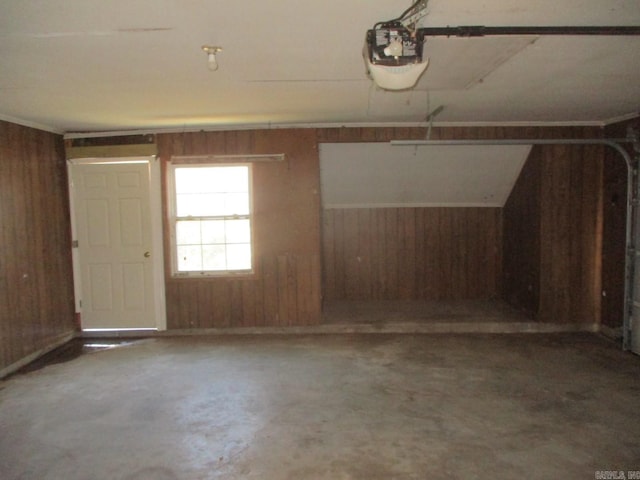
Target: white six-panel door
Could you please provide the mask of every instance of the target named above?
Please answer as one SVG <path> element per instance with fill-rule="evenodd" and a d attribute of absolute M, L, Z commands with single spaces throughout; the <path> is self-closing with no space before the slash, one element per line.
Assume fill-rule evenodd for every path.
<path fill-rule="evenodd" d="M 154 278 L 154 245 L 150 196 L 150 162 L 139 163 L 100 163 L 74 164 L 70 166 L 71 175 L 72 209 L 75 221 L 76 257 L 76 274 L 80 276 L 80 286 L 76 288 L 77 302 L 81 312 L 81 324 L 83 329 L 123 329 L 158 328 L 157 303 Z"/>

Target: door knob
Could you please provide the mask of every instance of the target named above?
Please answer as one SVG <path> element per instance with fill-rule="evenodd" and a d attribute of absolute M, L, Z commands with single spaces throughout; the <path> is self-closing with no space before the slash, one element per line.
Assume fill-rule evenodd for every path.
<path fill-rule="evenodd" d="M 144 257 L 147 258 L 151 257 L 150 256 L 150 252 L 148 251 L 147 251 L 144 253 Z"/>

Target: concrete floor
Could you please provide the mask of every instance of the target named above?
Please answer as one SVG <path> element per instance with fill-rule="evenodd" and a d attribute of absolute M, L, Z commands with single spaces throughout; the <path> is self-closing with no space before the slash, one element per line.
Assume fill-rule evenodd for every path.
<path fill-rule="evenodd" d="M 509 479 L 594 478 L 602 470 L 640 470 L 640 359 L 593 333 L 517 335 L 366 335 L 248 336 L 156 338 L 84 355 L 0 381 L 0 479 L 12 479 L 314 479 Z"/>

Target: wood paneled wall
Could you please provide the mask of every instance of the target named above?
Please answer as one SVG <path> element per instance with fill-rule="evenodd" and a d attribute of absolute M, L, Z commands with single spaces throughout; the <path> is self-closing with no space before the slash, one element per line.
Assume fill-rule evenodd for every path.
<path fill-rule="evenodd" d="M 603 151 L 598 147 L 536 147 L 505 209 L 424 209 L 326 210 L 320 219 L 318 142 L 387 142 L 394 139 L 424 139 L 425 128 L 329 128 L 323 129 L 205 132 L 157 135 L 160 153 L 165 163 L 173 155 L 286 153 L 286 163 L 257 165 L 254 174 L 255 193 L 256 275 L 248 278 L 226 279 L 167 279 L 167 304 L 169 328 L 204 328 L 234 326 L 315 324 L 319 321 L 321 294 L 328 298 L 390 299 L 395 298 L 476 298 L 503 294 L 509 302 L 533 313 L 542 321 L 597 321 L 600 298 L 602 204 L 601 183 Z M 594 138 L 603 135 L 600 128 L 475 127 L 444 128 L 433 128 L 431 139 Z M 320 264 L 320 227 L 323 231 L 322 252 L 325 260 Z M 168 236 L 165 230 L 165 253 L 168 260 Z M 325 286 L 321 293 L 321 269 Z M 604 256 L 605 265 L 613 260 Z"/>
<path fill-rule="evenodd" d="M 75 330 L 71 254 L 71 242 L 66 173 L 62 136 L 0 121 L 0 370 L 54 343 Z"/>
<path fill-rule="evenodd" d="M 503 230 L 504 234 L 503 249 L 503 294 L 506 301 L 513 306 L 534 315 L 538 312 L 540 293 L 540 189 L 542 174 L 542 166 L 540 158 L 541 149 L 534 146 L 503 209 Z"/>
<path fill-rule="evenodd" d="M 627 169 L 625 162 L 619 154 L 608 147 L 605 152 L 603 179 L 603 207 L 602 270 L 602 287 L 603 293 L 601 311 L 602 324 L 612 328 L 619 328 L 623 327 L 624 309 L 624 276 L 626 225 Z M 608 126 L 605 131 L 607 138 L 626 138 L 628 126 L 633 128 L 636 133 L 640 132 L 640 119 L 636 119 Z M 628 145 L 629 153 L 633 154 L 633 150 Z"/>
<path fill-rule="evenodd" d="M 160 156 L 165 163 L 174 155 L 217 155 L 268 154 L 285 153 L 285 162 L 256 162 L 253 167 L 254 239 L 255 275 L 248 277 L 226 278 L 171 278 L 169 258 L 169 226 L 165 225 L 166 288 L 168 324 L 169 329 L 268 326 L 313 325 L 320 321 L 321 298 L 319 168 L 318 153 L 314 129 L 286 130 L 204 132 L 158 135 L 157 139 Z M 166 194 L 164 201 L 166 213 Z"/>
<path fill-rule="evenodd" d="M 602 196 L 601 192 L 603 147 L 544 146 L 534 148 L 514 191 L 503 212 L 502 241 L 496 240 L 494 246 L 501 251 L 493 258 L 504 258 L 502 266 L 496 269 L 497 280 L 487 270 L 489 287 L 485 294 L 495 290 L 516 306 L 532 313 L 541 321 L 560 322 L 595 322 L 599 321 L 602 224 Z M 386 211 L 369 212 L 327 211 L 324 220 L 325 237 L 323 241 L 325 255 L 324 274 L 326 298 L 345 296 L 356 298 L 391 298 L 407 298 L 424 287 L 424 280 L 411 281 L 397 279 L 412 284 L 395 290 L 387 288 L 390 276 L 384 271 L 385 279 L 358 252 L 371 250 L 370 245 L 387 241 L 388 232 L 375 236 L 375 242 L 366 237 L 373 227 L 359 228 L 361 224 L 375 223 L 376 229 L 381 217 L 386 220 Z M 466 128 L 433 128 L 431 139 L 500 139 L 601 138 L 604 132 L 597 127 L 470 127 Z M 483 272 L 482 265 L 472 264 L 470 268 L 456 266 L 458 246 L 455 235 L 463 239 L 466 231 L 457 225 L 450 230 L 444 229 L 452 238 L 449 252 L 440 252 L 438 271 L 453 273 L 439 277 L 441 292 L 435 291 L 434 298 L 445 298 L 448 294 L 467 299 L 478 293 L 465 290 Z M 424 138 L 426 130 L 414 128 L 357 129 L 335 128 L 318 130 L 318 142 L 368 142 Z M 395 246 L 393 236 L 390 244 L 404 256 L 401 262 L 408 264 L 407 256 L 413 257 L 416 272 L 433 271 L 426 261 L 431 261 L 416 250 L 405 250 Z M 337 239 L 345 258 L 338 264 L 334 259 L 336 254 L 336 219 L 342 230 Z M 381 278 L 369 282 L 364 281 L 375 273 Z M 453 209 L 451 217 L 461 215 Z M 351 216 L 345 227 L 345 216 Z M 354 274 L 358 282 L 349 279 Z"/>
<path fill-rule="evenodd" d="M 328 209 L 323 211 L 323 247 L 324 299 L 329 300 L 437 300 L 490 298 L 498 295 L 501 276 L 501 208 L 378 208 L 374 209 Z"/>
<path fill-rule="evenodd" d="M 602 198 L 601 194 L 603 155 L 603 146 L 574 146 L 535 146 L 505 208 L 504 239 L 504 262 L 505 300 L 536 315 L 537 320 L 548 322 L 596 323 L 600 320 L 601 250 L 602 226 Z"/>
<path fill-rule="evenodd" d="M 601 294 L 602 195 L 601 197 L 603 147 L 552 146 L 542 148 L 542 160 L 540 224 L 540 303 L 538 319 L 542 321 L 557 322 L 592 323 L 599 322 Z"/>
<path fill-rule="evenodd" d="M 547 321 L 597 321 L 600 311 L 605 325 L 620 325 L 624 247 L 624 171 L 617 157 L 598 147 L 539 147 L 535 149 L 501 218 L 495 209 L 433 209 L 327 210 L 320 220 L 318 142 L 365 142 L 424 138 L 425 128 L 336 128 L 324 129 L 209 132 L 158 135 L 159 150 L 165 163 L 173 155 L 286 153 L 287 162 L 256 165 L 254 172 L 255 197 L 256 273 L 253 277 L 232 279 L 166 279 L 169 328 L 198 328 L 271 325 L 307 325 L 319 322 L 321 290 L 320 230 L 323 226 L 325 298 L 470 298 L 504 292 L 506 298 L 524 309 L 536 310 L 537 318 Z M 74 329 L 73 297 L 68 202 L 62 137 L 0 121 L 0 370 L 47 346 Z M 433 128 L 432 138 L 592 138 L 602 134 L 596 128 Z M 504 282 L 497 261 L 503 256 Z M 600 286 L 608 293 L 601 304 Z M 601 186 L 604 161 L 604 191 Z"/>

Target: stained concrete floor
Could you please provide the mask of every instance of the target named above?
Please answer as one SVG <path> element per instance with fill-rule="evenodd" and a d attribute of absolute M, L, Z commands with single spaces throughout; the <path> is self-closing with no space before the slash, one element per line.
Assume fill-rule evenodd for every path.
<path fill-rule="evenodd" d="M 13 479 L 334 479 L 555 479 L 592 478 L 600 471 L 640 470 L 640 359 L 595 334 L 451 335 L 334 335 L 153 338 L 80 356 L 0 381 L 0 479 Z"/>

